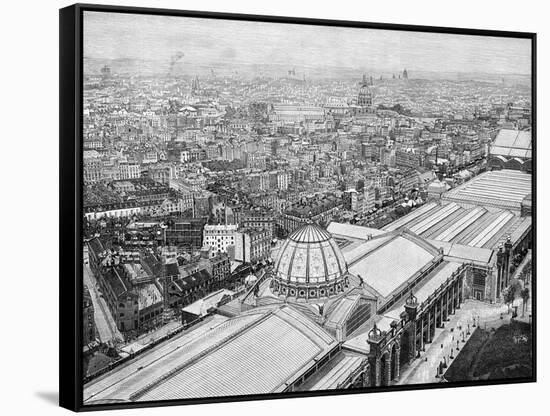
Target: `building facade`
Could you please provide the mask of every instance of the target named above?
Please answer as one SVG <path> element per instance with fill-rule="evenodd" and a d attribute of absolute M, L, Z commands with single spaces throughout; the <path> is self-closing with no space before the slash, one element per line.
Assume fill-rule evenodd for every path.
<path fill-rule="evenodd" d="M 259 229 L 248 229 L 240 229 L 235 235 L 235 260 L 247 263 L 256 263 L 260 261 L 268 259 L 270 255 L 270 251 L 272 235 L 270 230 L 265 228 Z"/>
<path fill-rule="evenodd" d="M 85 346 L 96 340 L 96 329 L 94 317 L 94 308 L 91 296 L 88 287 L 84 284 L 83 303 L 83 327 L 82 331 L 83 337 L 83 345 Z"/>
<path fill-rule="evenodd" d="M 227 253 L 229 246 L 235 246 L 236 233 L 238 228 L 237 225 L 231 224 L 226 225 L 204 225 L 204 233 L 203 244 L 211 248 L 211 255 L 214 256 L 220 253 Z"/>

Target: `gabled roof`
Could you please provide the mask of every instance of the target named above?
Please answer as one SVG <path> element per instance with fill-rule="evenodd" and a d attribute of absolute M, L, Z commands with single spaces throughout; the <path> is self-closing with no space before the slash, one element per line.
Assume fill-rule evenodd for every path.
<path fill-rule="evenodd" d="M 341 223 L 332 221 L 327 228 L 327 231 L 334 236 L 338 236 L 339 235 L 359 239 L 367 240 L 373 236 L 379 235 L 384 233 L 384 231 L 377 229 L 345 223 Z"/>
<path fill-rule="evenodd" d="M 208 271 L 203 269 L 196 272 L 187 276 L 177 280 L 179 286 L 184 290 L 189 290 L 211 279 L 211 275 Z"/>
<path fill-rule="evenodd" d="M 98 256 L 103 253 L 106 249 L 106 248 L 103 243 L 100 239 L 99 237 L 95 237 L 93 238 L 87 242 L 89 250 L 90 250 L 97 256 Z"/>
<path fill-rule="evenodd" d="M 449 191 L 442 195 L 442 200 L 479 205 L 486 207 L 493 207 L 519 210 L 523 199 L 527 195 L 532 192 L 532 175 L 521 171 L 504 169 L 496 171 L 485 172 L 473 178 L 469 181 Z"/>
<path fill-rule="evenodd" d="M 176 263 L 169 263 L 165 264 L 165 270 L 166 276 L 179 276 L 179 271 L 178 264 Z"/>
<path fill-rule="evenodd" d="M 350 252 L 344 254 L 349 266 L 349 273 L 361 276 L 365 283 L 385 298 L 414 276 L 418 272 L 431 262 L 440 254 L 437 248 L 407 230 L 399 232 L 393 232 L 375 237 Z"/>
<path fill-rule="evenodd" d="M 360 355 L 352 352 L 343 350 L 336 355 L 336 357 L 324 366 L 309 380 L 299 387 L 299 391 L 308 391 L 327 390 L 340 388 L 348 379 L 358 368 L 362 367 L 367 359 L 364 355 Z"/>
<path fill-rule="evenodd" d="M 531 131 L 524 131 L 505 129 L 500 130 L 495 139 L 492 146 L 491 151 L 493 150 L 493 146 L 496 147 L 512 149 L 517 149 L 530 150 L 532 147 L 532 138 Z"/>
<path fill-rule="evenodd" d="M 148 283 L 140 286 L 138 292 L 138 305 L 140 310 L 144 309 L 153 305 L 158 304 L 163 301 L 162 295 L 157 287 L 154 283 Z"/>
<path fill-rule="evenodd" d="M 494 248 L 503 235 L 509 235 L 516 227 L 517 222 L 521 222 L 521 218 L 509 211 L 493 207 L 486 208 L 482 206 L 469 204 L 459 204 L 452 202 L 448 203 L 444 202 L 440 205 L 432 205 L 432 209 L 426 210 L 418 209 L 403 217 L 386 227 L 387 228 L 408 229 L 431 242 L 436 246 L 440 246 L 432 241 L 436 240 L 475 247 Z"/>
<path fill-rule="evenodd" d="M 126 277 L 121 266 L 111 267 L 105 270 L 103 274 L 103 278 L 111 288 L 117 298 L 124 294 L 132 289 L 132 285 L 131 284 Z"/>
<path fill-rule="evenodd" d="M 309 369 L 338 346 L 337 341 L 328 333 L 312 321 L 288 305 L 257 308 L 217 324 L 204 327 L 200 334 L 177 337 L 145 354 L 129 364 L 130 368 L 119 367 L 85 388 L 84 397 L 86 403 L 98 403 L 114 398 L 125 400 L 142 401 L 205 397 L 219 397 L 280 392 L 303 375 Z"/>
<path fill-rule="evenodd" d="M 220 289 L 189 305 L 182 309 L 183 311 L 199 316 L 205 316 L 211 308 L 217 307 L 217 306 L 224 298 L 233 296 L 234 292 L 224 289 Z"/>
<path fill-rule="evenodd" d="M 362 296 L 358 293 L 354 293 L 346 296 L 338 302 L 334 304 L 326 318 L 325 325 L 332 327 L 339 326 L 344 323 L 356 304 L 358 303 Z"/>
<path fill-rule="evenodd" d="M 493 250 L 490 248 L 473 247 L 456 243 L 433 240 L 427 240 L 441 248 L 445 257 L 446 258 L 478 263 L 479 264 L 485 264 L 491 262 L 493 255 Z"/>
<path fill-rule="evenodd" d="M 435 208 L 438 205 L 434 202 L 430 202 L 419 208 L 415 210 L 409 214 L 383 227 L 383 230 L 388 231 L 393 231 L 403 226 L 409 222 Z"/>

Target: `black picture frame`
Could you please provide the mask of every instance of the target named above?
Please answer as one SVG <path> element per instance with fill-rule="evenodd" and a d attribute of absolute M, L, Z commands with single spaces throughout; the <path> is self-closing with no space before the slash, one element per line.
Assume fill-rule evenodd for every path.
<path fill-rule="evenodd" d="M 537 209 L 536 174 L 537 113 L 536 100 L 536 33 L 380 23 L 241 14 L 85 4 L 76 4 L 59 10 L 59 66 L 60 101 L 59 114 L 60 136 L 60 171 L 59 288 L 60 333 L 59 344 L 59 402 L 62 407 L 75 411 L 86 411 L 211 403 L 354 394 L 388 391 L 413 390 L 535 382 L 537 378 L 536 365 L 537 316 L 536 251 L 536 213 Z M 350 390 L 339 390 L 270 394 L 146 402 L 83 405 L 82 360 L 82 302 L 83 276 L 82 231 L 83 183 L 82 162 L 83 136 L 82 132 L 83 68 L 83 15 L 85 11 L 173 16 L 326 26 L 407 31 L 441 34 L 457 34 L 530 39 L 532 54 L 532 130 L 533 164 L 532 192 L 533 202 L 532 214 L 533 218 L 532 239 L 533 249 L 532 320 L 533 328 L 533 377 L 518 379 L 490 381 L 474 381 L 440 384 L 420 384 Z"/>

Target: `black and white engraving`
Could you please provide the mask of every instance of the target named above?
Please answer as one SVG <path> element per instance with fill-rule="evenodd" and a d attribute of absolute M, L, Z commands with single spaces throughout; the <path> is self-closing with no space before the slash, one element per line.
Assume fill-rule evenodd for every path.
<path fill-rule="evenodd" d="M 84 405 L 360 388 L 532 378 L 532 150 L 531 43 L 529 39 L 220 19 L 85 11 L 83 18 L 83 153 L 84 265 L 83 361 Z"/>

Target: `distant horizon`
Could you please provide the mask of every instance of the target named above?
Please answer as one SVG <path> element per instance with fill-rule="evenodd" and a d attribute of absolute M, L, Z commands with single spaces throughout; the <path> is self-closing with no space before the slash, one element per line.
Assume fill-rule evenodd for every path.
<path fill-rule="evenodd" d="M 185 67 L 185 72 L 210 66 L 233 68 L 257 66 L 283 66 L 287 68 L 307 68 L 315 72 L 330 68 L 387 74 L 400 73 L 405 69 L 409 72 L 430 73 L 477 74 L 499 76 L 531 76 L 531 39 L 400 31 L 396 30 L 355 28 L 215 19 L 99 12 L 84 12 L 84 59 L 101 60 L 140 60 L 144 62 L 163 63 L 164 71 Z"/>
<path fill-rule="evenodd" d="M 349 71 L 357 71 L 361 77 L 364 73 L 375 76 L 396 74 L 396 77 L 401 74 L 406 69 L 411 79 L 424 79 L 413 76 L 416 74 L 449 74 L 472 75 L 483 75 L 499 77 L 513 76 L 522 77 L 531 77 L 531 73 L 496 72 L 492 72 L 457 70 L 419 70 L 415 68 L 403 68 L 394 70 L 388 69 L 379 69 L 375 68 L 371 69 L 341 66 L 312 67 L 308 66 L 294 66 L 291 64 L 286 65 L 282 64 L 249 64 L 245 63 L 239 64 L 238 63 L 230 65 L 235 68 L 250 66 L 284 66 L 286 70 L 296 68 L 297 75 L 300 75 L 298 69 L 309 68 L 322 69 L 326 68 L 331 69 L 339 69 Z M 90 60 L 105 61 L 106 64 L 112 61 L 137 61 L 163 63 L 168 66 L 164 60 L 160 59 L 150 59 L 126 57 L 110 58 L 105 58 L 93 56 L 83 56 L 84 60 Z M 214 63 L 210 65 L 201 64 L 200 67 L 216 67 L 221 68 L 225 66 L 229 68 L 229 65 L 224 65 L 221 63 Z M 181 76 L 186 74 L 177 74 Z M 387 75 L 384 79 L 388 79 Z"/>

